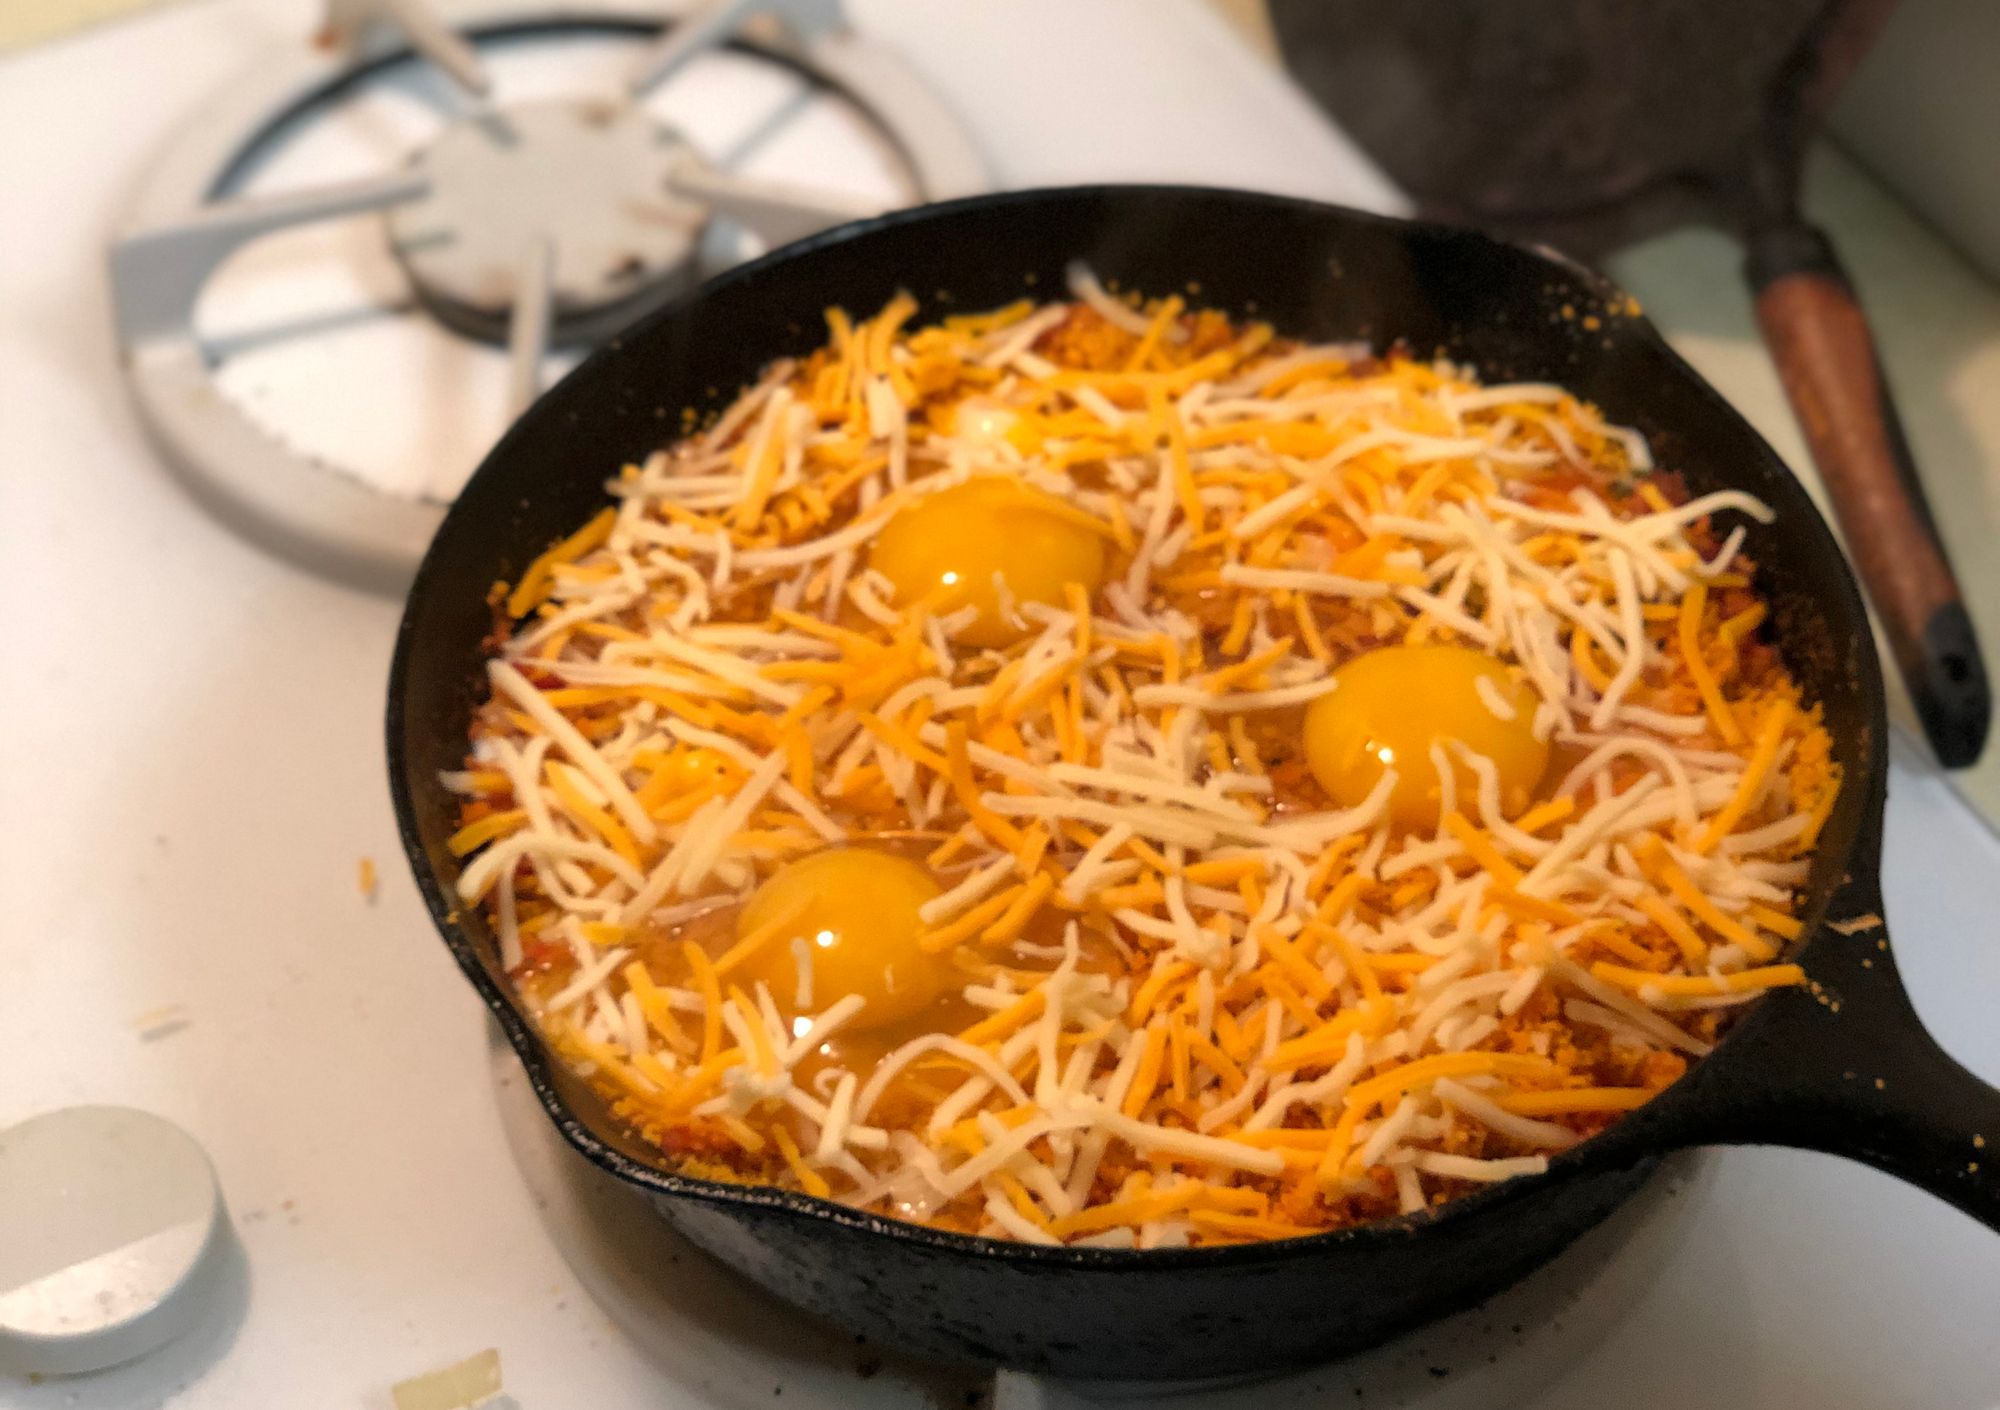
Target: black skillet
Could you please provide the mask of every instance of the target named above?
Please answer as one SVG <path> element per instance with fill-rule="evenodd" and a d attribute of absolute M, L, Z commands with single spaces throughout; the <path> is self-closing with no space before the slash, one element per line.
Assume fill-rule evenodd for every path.
<path fill-rule="evenodd" d="M 1269 1370 L 1348 1353 L 1478 1301 L 1542 1263 L 1635 1192 L 1666 1150 L 1721 1141 L 1787 1144 L 1847 1155 L 1919 1185 L 2000 1229 L 2000 1095 L 1943 1054 L 1920 1026 L 1899 984 L 1880 913 L 1878 871 L 1888 743 L 1880 673 L 1853 580 L 1808 496 L 1756 433 L 1598 276 L 1558 258 L 1456 229 L 1400 222 L 1295 200 L 1214 190 L 1132 187 L 998 194 L 891 216 L 817 236 L 717 279 L 614 340 L 533 406 L 483 464 L 443 523 L 411 590 L 392 666 L 387 723 L 392 788 L 406 851 L 444 940 L 514 1045 L 552 1121 L 585 1157 L 651 1194 L 663 1219 L 778 1296 L 910 1356 L 1104 1378 L 1181 1379 Z M 1035 1247 L 943 1233 L 787 1193 L 687 1179 L 611 1120 L 600 1102 L 543 1049 L 509 991 L 482 915 L 459 910 L 451 888 L 461 866 L 446 849 L 456 809 L 437 774 L 460 766 L 468 719 L 482 691 L 488 590 L 602 506 L 605 476 L 673 438 L 684 410 L 719 406 L 773 357 L 815 347 L 829 303 L 864 313 L 908 289 L 930 317 L 1063 292 L 1064 266 L 1078 257 L 1125 288 L 1177 291 L 1312 340 L 1398 340 L 1475 365 L 1487 379 L 1558 380 L 1643 432 L 1696 492 L 1739 486 L 1773 505 L 1778 521 L 1749 534 L 1783 658 L 1824 710 L 1847 781 L 1813 867 L 1802 960 L 1813 986 L 1764 998 L 1702 1064 L 1651 1104 L 1552 1161 L 1548 1174 L 1493 1186 L 1432 1213 L 1289 1242 L 1146 1253 Z"/>

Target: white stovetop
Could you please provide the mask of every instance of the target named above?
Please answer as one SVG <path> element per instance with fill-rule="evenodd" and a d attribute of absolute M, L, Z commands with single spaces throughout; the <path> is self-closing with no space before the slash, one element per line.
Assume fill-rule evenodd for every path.
<path fill-rule="evenodd" d="M 304 0 L 197 0 L 8 61 L 0 73 L 0 595 L 10 605 L 0 716 L 0 1126 L 69 1102 L 129 1102 L 180 1120 L 211 1150 L 243 1236 L 248 1274 L 207 1331 L 143 1363 L 96 1377 L 34 1385 L 0 1376 L 0 1406 L 384 1409 L 391 1382 L 496 1345 L 520 1410 L 774 1403 L 770 1384 L 685 1373 L 642 1354 L 597 1308 L 559 1256 L 510 1157 L 490 1090 L 480 1009 L 436 942 L 396 854 L 379 750 L 382 682 L 397 607 L 308 577 L 242 544 L 193 507 L 155 461 L 119 394 L 100 254 L 119 201 L 167 128 L 269 41 L 306 32 Z M 1537 1405 L 2000 1406 L 1992 1311 L 2000 1302 L 2000 1241 L 1922 1195 L 1830 1158 L 1744 1150 L 1715 1161 L 1718 1191 L 1634 1312 L 1568 1371 L 1551 1366 Z M 1008 185 L 1102 178 L 1184 179 L 1283 189 L 1387 208 L 1395 200 L 1304 105 L 1208 15 L 1185 0 L 1018 0 L 1013 4 L 855 2 L 864 27 L 898 43 L 975 126 Z M 2000 847 L 1919 763 L 1897 769 L 1888 844 L 1888 902 L 1916 1004 L 1945 1042 L 1989 1079 L 2000 1078 L 2000 954 L 1990 917 L 2000 898 Z M 1717 248 L 1692 237 L 1643 254 L 1623 271 L 1694 356 L 1795 456 L 1764 365 L 1745 335 L 1742 294 Z M 1997 403 L 1991 324 L 1952 343 L 1957 381 L 1916 397 L 1918 447 L 1966 435 L 1950 408 Z M 1921 283 L 1924 249 L 1880 219 L 1859 241 L 1914 279 L 1910 317 L 1966 328 L 1968 300 Z M 364 902 L 354 880 L 361 856 L 381 864 L 381 895 Z M 177 1004 L 183 1021 L 141 1036 L 140 1017 Z"/>

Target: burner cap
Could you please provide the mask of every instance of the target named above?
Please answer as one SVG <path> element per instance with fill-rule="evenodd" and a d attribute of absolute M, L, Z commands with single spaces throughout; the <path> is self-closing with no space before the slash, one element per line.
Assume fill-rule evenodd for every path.
<path fill-rule="evenodd" d="M 473 114 L 452 123 L 413 163 L 430 184 L 428 196 L 394 207 L 385 216 L 392 246 L 422 298 L 445 322 L 475 337 L 504 343 L 526 252 L 545 239 L 551 251 L 552 334 L 556 342 L 579 342 L 607 335 L 677 286 L 707 220 L 706 208 L 671 196 L 666 181 L 690 150 L 684 139 L 636 106 L 591 100 L 556 100 Z"/>

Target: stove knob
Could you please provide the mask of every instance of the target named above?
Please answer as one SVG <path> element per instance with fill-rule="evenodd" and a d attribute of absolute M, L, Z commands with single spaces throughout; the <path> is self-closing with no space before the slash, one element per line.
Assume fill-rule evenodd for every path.
<path fill-rule="evenodd" d="M 47 1113 L 0 1131 L 0 1369 L 20 1374 L 76 1374 L 110 1367 L 151 1353 L 193 1328 L 215 1302 L 239 1256 L 213 1168 L 203 1148 L 180 1127 L 146 1112 L 114 1106 L 82 1106 Z"/>

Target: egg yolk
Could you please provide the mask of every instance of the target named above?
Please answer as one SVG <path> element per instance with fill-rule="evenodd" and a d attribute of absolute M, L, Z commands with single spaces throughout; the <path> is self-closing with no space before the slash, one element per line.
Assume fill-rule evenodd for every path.
<path fill-rule="evenodd" d="M 815 853 L 782 866 L 757 888 L 736 918 L 737 939 L 783 920 L 782 928 L 742 963 L 745 980 L 762 980 L 783 1010 L 819 1012 L 847 994 L 859 994 L 866 1003 L 849 1028 L 866 1030 L 910 1018 L 937 1001 L 956 976 L 946 956 L 925 953 L 916 943 L 926 929 L 918 909 L 942 891 L 927 869 L 908 859 L 868 848 L 840 847 Z"/>
<path fill-rule="evenodd" d="M 1504 809 L 1510 816 L 1526 809 L 1548 765 L 1549 746 L 1532 732 L 1539 697 L 1500 661 L 1480 651 L 1454 646 L 1392 646 L 1365 653 L 1334 670 L 1337 688 L 1313 701 L 1304 720 L 1304 742 L 1310 771 L 1337 804 L 1352 808 L 1365 800 L 1388 768 L 1398 775 L 1388 806 L 1393 823 L 1406 828 L 1436 827 L 1440 817 L 1441 782 L 1430 754 L 1432 744 L 1454 739 L 1494 763 Z M 1478 782 L 1470 770 L 1460 764 L 1453 771 L 1460 812 L 1469 809 Z"/>
<path fill-rule="evenodd" d="M 655 766 L 654 779 L 658 781 L 666 797 L 676 797 L 710 787 L 726 785 L 732 778 L 740 775 L 741 769 L 719 752 L 705 748 L 684 745 L 677 747 Z"/>
<path fill-rule="evenodd" d="M 978 617 L 960 637 L 976 646 L 1000 647 L 1021 639 L 1029 630 L 1003 613 L 1003 598 L 1060 606 L 1067 584 L 1076 583 L 1093 594 L 1105 575 L 1105 553 L 1102 537 L 1079 520 L 1077 513 L 1052 496 L 1002 476 L 982 476 L 919 499 L 892 517 L 878 536 L 870 557 L 871 566 L 890 580 L 900 603 L 931 599 L 942 614 L 970 604 L 978 609 Z"/>

